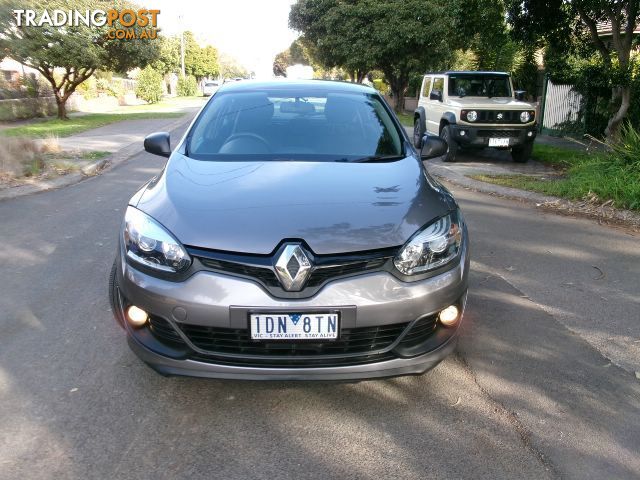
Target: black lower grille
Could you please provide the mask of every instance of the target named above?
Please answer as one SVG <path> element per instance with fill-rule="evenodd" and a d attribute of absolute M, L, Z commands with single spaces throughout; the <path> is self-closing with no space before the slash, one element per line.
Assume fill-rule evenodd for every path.
<path fill-rule="evenodd" d="M 408 333 L 404 336 L 399 345 L 403 347 L 411 347 L 420 344 L 427 340 L 430 335 L 434 332 L 437 324 L 437 315 L 433 315 L 428 317 L 424 317 L 416 322 L 411 328 Z"/>
<path fill-rule="evenodd" d="M 341 330 L 339 340 L 323 342 L 277 342 L 253 341 L 250 337 L 248 329 L 235 329 L 183 324 L 178 325 L 184 335 L 198 348 L 211 354 L 195 353 L 191 358 L 200 361 L 219 364 L 273 367 L 346 366 L 378 362 L 397 358 L 392 351 L 384 351 L 394 343 L 407 327 L 408 322 L 372 327 L 346 328 Z M 430 316 L 417 321 L 398 343 L 402 347 L 411 347 L 426 341 L 436 328 L 436 316 Z M 160 317 L 152 316 L 150 320 L 150 329 L 157 338 L 164 341 L 184 344 L 180 336 L 168 322 Z M 225 355 L 246 355 L 246 357 L 231 358 Z"/>
<path fill-rule="evenodd" d="M 273 356 L 308 356 L 325 355 L 364 354 L 389 347 L 398 337 L 406 327 L 405 323 L 374 327 L 366 327 L 341 330 L 338 340 L 314 343 L 306 341 L 296 342 L 279 342 L 253 341 L 250 337 L 248 329 L 233 329 L 183 324 L 179 325 L 182 331 L 194 345 L 203 350 L 211 352 L 248 355 Z"/>
<path fill-rule="evenodd" d="M 517 138 L 520 134 L 520 130 L 479 130 L 477 134 L 479 137 L 492 138 Z"/>
<path fill-rule="evenodd" d="M 176 331 L 167 321 L 160 317 L 154 316 L 150 316 L 149 321 L 149 327 L 154 336 L 159 339 L 164 341 L 168 341 L 174 343 L 180 343 L 184 344 L 184 342 L 180 336 Z"/>

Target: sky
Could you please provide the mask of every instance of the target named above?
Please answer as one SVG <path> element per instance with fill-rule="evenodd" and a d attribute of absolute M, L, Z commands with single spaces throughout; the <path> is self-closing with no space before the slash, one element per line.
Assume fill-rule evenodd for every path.
<path fill-rule="evenodd" d="M 256 73 L 257 78 L 268 78 L 272 76 L 272 65 L 275 54 L 287 48 L 298 35 L 288 28 L 288 16 L 291 4 L 296 0 L 148 0 L 143 4 L 147 8 L 161 9 L 157 22 L 165 35 L 179 34 L 182 28 L 192 31 L 198 40 L 213 45 L 220 51 L 230 55 L 249 70 Z M 182 15 L 182 22 L 178 19 Z"/>

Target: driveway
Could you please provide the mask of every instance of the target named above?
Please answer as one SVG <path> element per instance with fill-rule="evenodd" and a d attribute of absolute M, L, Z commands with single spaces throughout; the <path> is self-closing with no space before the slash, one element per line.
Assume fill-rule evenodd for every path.
<path fill-rule="evenodd" d="M 640 369 L 640 295 L 637 282 L 640 272 L 639 239 L 629 232 L 539 211 L 522 204 L 453 187 L 470 227 L 473 259 L 468 307 L 459 352 L 426 375 L 357 383 L 257 383 L 160 377 L 139 361 L 127 348 L 122 331 L 114 322 L 107 301 L 107 276 L 115 253 L 118 230 L 127 200 L 145 180 L 162 169 L 163 159 L 142 153 L 111 171 L 67 188 L 0 202 L 2 259 L 0 310 L 0 478 L 208 478 L 476 478 L 638 478 L 640 474 L 640 384 L 633 373 Z"/>

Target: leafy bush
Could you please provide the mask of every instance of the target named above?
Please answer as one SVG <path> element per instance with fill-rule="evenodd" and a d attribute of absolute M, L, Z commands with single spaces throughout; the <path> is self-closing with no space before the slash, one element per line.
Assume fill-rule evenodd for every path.
<path fill-rule="evenodd" d="M 187 75 L 186 77 L 181 76 L 178 80 L 177 85 L 177 90 L 178 96 L 186 97 L 191 96 L 195 96 L 198 92 L 198 88 L 197 81 L 195 77 L 191 75 Z"/>
<path fill-rule="evenodd" d="M 98 94 L 96 83 L 96 79 L 92 76 L 76 87 L 76 92 L 80 94 L 87 100 L 97 97 L 97 92 Z"/>
<path fill-rule="evenodd" d="M 613 146 L 614 153 L 613 155 L 616 160 L 623 165 L 640 174 L 640 131 L 635 129 L 629 121 L 622 126 L 618 140 Z"/>
<path fill-rule="evenodd" d="M 382 94 L 388 94 L 389 90 L 389 86 L 385 83 L 383 79 L 374 79 L 372 83 L 373 83 L 374 88 L 380 92 Z"/>
<path fill-rule="evenodd" d="M 163 92 L 162 87 L 162 75 L 151 67 L 147 65 L 140 73 L 135 91 L 136 96 L 144 100 L 149 103 L 156 103 L 160 101 Z"/>

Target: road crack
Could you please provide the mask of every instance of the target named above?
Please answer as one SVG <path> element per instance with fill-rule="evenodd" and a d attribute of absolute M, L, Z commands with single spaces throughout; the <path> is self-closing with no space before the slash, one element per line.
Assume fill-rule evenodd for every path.
<path fill-rule="evenodd" d="M 557 468 L 540 449 L 535 446 L 532 441 L 532 433 L 522 422 L 518 417 L 516 413 L 510 410 L 501 402 L 493 397 L 479 382 L 473 369 L 467 360 L 460 351 L 456 351 L 455 358 L 459 361 L 462 366 L 464 371 L 470 376 L 473 382 L 480 391 L 483 397 L 493 406 L 494 412 L 503 417 L 515 431 L 519 436 L 522 446 L 538 460 L 542 466 L 556 478 L 563 478 L 563 475 L 559 472 Z"/>

